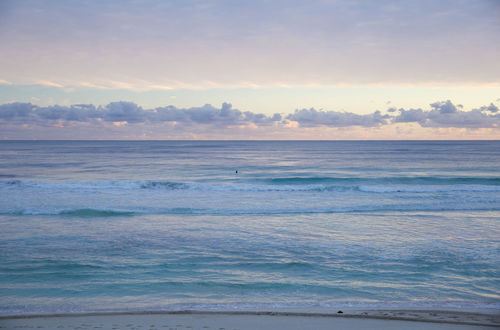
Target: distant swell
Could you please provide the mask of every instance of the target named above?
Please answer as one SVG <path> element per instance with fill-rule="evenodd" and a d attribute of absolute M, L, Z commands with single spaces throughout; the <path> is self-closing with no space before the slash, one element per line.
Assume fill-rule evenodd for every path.
<path fill-rule="evenodd" d="M 286 185 L 329 184 L 378 184 L 382 183 L 399 184 L 419 184 L 442 185 L 450 185 L 463 184 L 467 185 L 471 184 L 482 185 L 500 185 L 500 177 L 450 177 L 428 176 L 417 176 L 415 177 L 288 177 L 264 179 L 259 181 L 267 184 Z"/>
<path fill-rule="evenodd" d="M 146 181 L 142 183 L 141 182 L 140 187 L 144 189 L 168 189 L 172 190 L 181 189 L 186 189 L 190 186 L 186 185 L 188 184 L 175 182 L 165 181 Z"/>
<path fill-rule="evenodd" d="M 399 185 L 362 185 L 357 188 L 362 192 L 381 193 L 421 193 L 444 192 L 487 192 L 500 191 L 500 186 L 490 185 L 421 185 L 409 185 L 405 186 Z"/>
<path fill-rule="evenodd" d="M 16 185 L 18 186 L 24 183 L 22 182 L 24 181 L 18 180 L 8 180 L 6 181 L 2 181 L 1 183 L 6 186 L 12 186 Z"/>
<path fill-rule="evenodd" d="M 0 214 L 17 215 L 56 215 L 78 217 L 101 217 L 124 216 L 131 216 L 137 214 L 137 212 L 116 210 L 84 208 L 78 209 L 67 209 L 61 210 L 39 209 L 28 209 L 9 211 L 0 213 Z"/>
<path fill-rule="evenodd" d="M 57 216 L 87 218 L 110 217 L 118 217 L 142 215 L 217 215 L 226 216 L 231 215 L 235 216 L 244 215 L 276 215 L 299 214 L 359 213 L 396 212 L 432 212 L 455 211 L 500 211 L 500 207 L 493 206 L 488 208 L 483 205 L 459 207 L 455 206 L 423 205 L 396 205 L 364 206 L 321 208 L 305 208 L 273 209 L 216 209 L 179 208 L 151 209 L 121 210 L 84 208 L 76 209 L 52 210 L 35 209 L 17 210 L 0 212 L 0 215 L 8 215 L 27 216 L 31 215 L 44 216 Z"/>
<path fill-rule="evenodd" d="M 123 216 L 128 216 L 136 214 L 133 212 L 127 211 L 105 210 L 86 208 L 81 209 L 69 210 L 60 211 L 58 214 L 60 215 L 80 217 L 102 217 Z"/>

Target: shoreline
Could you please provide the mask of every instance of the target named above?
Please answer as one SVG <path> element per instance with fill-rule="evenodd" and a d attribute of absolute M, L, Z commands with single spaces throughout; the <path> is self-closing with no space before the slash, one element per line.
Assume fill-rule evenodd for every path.
<path fill-rule="evenodd" d="M 383 310 L 355 310 L 345 309 L 339 314 L 337 310 L 327 312 L 309 311 L 305 310 L 299 311 L 285 311 L 281 310 L 271 311 L 253 311 L 249 310 L 237 311 L 227 311 L 223 310 L 217 311 L 189 310 L 161 311 L 139 311 L 66 313 L 7 315 L 0 315 L 0 329 L 4 328 L 3 323 L 18 323 L 23 321 L 36 324 L 36 320 L 45 322 L 50 321 L 63 321 L 62 323 L 71 323 L 71 320 L 80 319 L 92 320 L 97 319 L 101 322 L 112 320 L 116 323 L 121 318 L 142 318 L 146 321 L 163 317 L 168 318 L 179 318 L 186 319 L 207 318 L 219 322 L 225 319 L 239 318 L 248 319 L 260 319 L 264 318 L 270 321 L 281 319 L 292 319 L 297 318 L 313 320 L 330 320 L 334 322 L 338 320 L 352 320 L 349 322 L 366 321 L 407 322 L 420 325 L 427 328 L 426 324 L 458 325 L 484 327 L 500 327 L 500 314 L 499 310 L 485 311 L 433 310 L 387 309 Z M 16 327 L 20 327 L 19 323 Z"/>

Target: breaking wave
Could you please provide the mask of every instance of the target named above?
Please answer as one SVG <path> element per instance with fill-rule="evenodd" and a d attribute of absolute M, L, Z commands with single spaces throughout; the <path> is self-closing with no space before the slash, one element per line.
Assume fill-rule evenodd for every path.
<path fill-rule="evenodd" d="M 212 183 L 180 182 L 164 180 L 123 181 L 56 182 L 52 182 L 21 180 L 0 180 L 0 189 L 36 189 L 54 191 L 82 191 L 133 190 L 141 189 L 163 191 L 190 190 L 198 191 L 259 192 L 271 191 L 309 192 L 356 191 L 371 193 L 421 193 L 444 192 L 491 192 L 500 191 L 500 178 L 467 178 L 411 177 L 399 178 L 395 177 L 389 178 L 346 178 L 312 177 L 307 178 L 295 177 L 277 178 L 255 180 L 245 180 L 228 182 Z"/>

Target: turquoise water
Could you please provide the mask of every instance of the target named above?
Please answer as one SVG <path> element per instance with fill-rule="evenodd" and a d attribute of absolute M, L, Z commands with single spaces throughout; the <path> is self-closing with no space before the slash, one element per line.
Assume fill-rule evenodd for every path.
<path fill-rule="evenodd" d="M 500 308 L 500 141 L 373 141 L 369 142 L 285 141 L 72 141 L 1 141 L 0 149 L 0 314 L 141 310 L 320 308 L 354 307 L 365 308 Z"/>

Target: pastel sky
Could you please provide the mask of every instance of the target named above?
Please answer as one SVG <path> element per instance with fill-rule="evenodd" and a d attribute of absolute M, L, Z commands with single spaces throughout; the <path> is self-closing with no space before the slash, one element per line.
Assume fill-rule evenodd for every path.
<path fill-rule="evenodd" d="M 0 138 L 5 139 L 500 139 L 500 0 L 310 0 L 194 1 L 109 0 L 0 0 Z"/>

